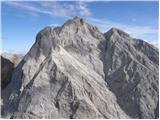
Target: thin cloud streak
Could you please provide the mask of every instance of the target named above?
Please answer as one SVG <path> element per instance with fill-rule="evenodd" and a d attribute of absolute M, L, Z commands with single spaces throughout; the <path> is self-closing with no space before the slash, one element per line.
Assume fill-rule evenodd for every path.
<path fill-rule="evenodd" d="M 77 4 L 66 4 L 68 3 L 59 4 L 59 2 L 53 1 L 52 2 L 48 1 L 42 1 L 38 2 L 36 1 L 32 1 L 35 3 L 37 2 L 39 5 L 40 6 L 36 6 L 32 4 L 31 4 L 28 2 L 21 2 L 23 1 L 19 2 L 11 1 L 9 2 L 3 2 L 6 4 L 10 6 L 17 7 L 24 10 L 28 11 L 35 14 L 39 14 L 39 13 L 43 14 L 47 14 L 53 16 L 61 17 L 65 17 L 70 18 L 78 14 L 78 15 L 85 16 L 91 16 L 91 14 L 90 10 L 87 6 L 87 4 L 88 3 L 84 2 L 79 1 L 75 2 Z"/>
<path fill-rule="evenodd" d="M 14 7 L 18 7 L 18 8 L 26 10 L 31 12 L 32 13 L 42 13 L 51 15 L 53 14 L 49 11 L 44 10 L 37 8 L 34 6 L 32 6 L 32 5 L 25 2 L 13 2 L 9 1 L 11 2 L 3 2 L 6 4 Z"/>
<path fill-rule="evenodd" d="M 91 17 L 86 18 L 93 24 L 99 27 L 102 32 L 105 32 L 110 28 L 114 27 L 124 30 L 130 34 L 134 36 L 137 36 L 147 34 L 158 34 L 158 29 L 155 29 L 148 26 L 135 26 L 122 24 L 118 23 L 108 20 L 104 19 L 105 20 L 93 18 Z"/>
<path fill-rule="evenodd" d="M 78 9 L 80 10 L 80 14 L 83 16 L 91 16 L 91 14 L 92 14 L 90 10 L 87 6 L 86 2 L 82 1 L 79 1 L 78 4 Z"/>

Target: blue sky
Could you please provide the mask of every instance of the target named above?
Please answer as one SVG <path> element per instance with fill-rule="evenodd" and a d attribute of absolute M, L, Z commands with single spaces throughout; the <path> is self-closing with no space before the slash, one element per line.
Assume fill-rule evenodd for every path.
<path fill-rule="evenodd" d="M 99 2 L 94 1 L 86 2 L 81 1 L 59 2 L 46 2 L 42 1 L 16 2 L 11 2 L 3 1 L 1 5 L 2 11 L 1 16 L 2 14 L 2 31 L 1 36 L 2 49 L 4 52 L 25 53 L 29 50 L 35 41 L 36 34 L 42 29 L 47 26 L 61 26 L 65 21 L 74 17 L 75 16 L 79 16 L 85 19 L 90 23 L 95 25 L 103 32 L 105 32 L 111 28 L 114 27 L 121 29 L 130 34 L 131 36 L 145 40 L 158 47 L 158 2 L 154 1 L 147 2 L 140 2 L 136 1 L 132 2 L 125 2 L 103 1 Z"/>

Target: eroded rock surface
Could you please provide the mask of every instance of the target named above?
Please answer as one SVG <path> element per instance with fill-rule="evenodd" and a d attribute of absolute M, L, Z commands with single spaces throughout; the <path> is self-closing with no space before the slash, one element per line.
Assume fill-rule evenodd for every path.
<path fill-rule="evenodd" d="M 36 38 L 36 41 L 30 50 L 16 68 L 13 75 L 11 83 L 7 86 L 7 95 L 9 96 L 9 100 L 6 104 L 3 113 L 3 117 L 20 118 L 154 118 L 158 117 L 158 66 L 159 68 L 158 59 L 159 59 L 158 50 L 144 41 L 133 39 L 126 33 L 118 29 L 113 28 L 104 34 L 99 31 L 97 27 L 91 25 L 79 17 L 75 17 L 75 18 L 66 22 L 63 26 L 54 28 L 48 27 L 39 32 Z"/>
<path fill-rule="evenodd" d="M 104 63 L 105 67 L 106 81 L 115 95 L 116 95 L 118 103 L 125 112 L 126 113 L 130 116 L 134 118 L 156 118 L 157 114 L 155 111 L 158 106 L 159 99 L 158 98 L 159 93 L 158 92 L 158 69 L 159 64 L 158 61 L 158 50 L 149 44 L 141 40 L 134 39 L 129 36 L 128 34 L 121 31 L 117 29 L 114 28 L 105 33 L 107 44 L 105 55 L 105 59 Z"/>

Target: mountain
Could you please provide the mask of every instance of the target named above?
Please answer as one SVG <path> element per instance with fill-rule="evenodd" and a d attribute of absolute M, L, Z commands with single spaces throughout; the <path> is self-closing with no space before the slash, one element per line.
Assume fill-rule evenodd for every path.
<path fill-rule="evenodd" d="M 158 100 L 158 88 L 159 90 L 158 81 L 158 72 L 159 64 L 158 49 L 155 48 L 149 44 L 141 40 L 131 38 L 128 34 L 121 31 L 122 30 L 114 29 L 114 28 L 104 34 L 106 38 L 107 44 L 105 55 L 105 65 L 104 69 L 106 76 L 106 80 L 111 89 L 117 97 L 117 101 L 123 110 L 130 116 L 134 118 L 154 118 L 159 115 L 157 114 L 159 98 Z"/>
<path fill-rule="evenodd" d="M 18 65 L 14 71 L 11 82 L 5 89 L 5 102 L 3 106 L 2 116 L 10 118 L 79 118 L 153 118 L 158 118 L 159 111 L 159 102 L 158 95 L 159 87 L 158 82 L 159 52 L 155 47 L 141 40 L 133 38 L 128 34 L 119 29 L 113 28 L 104 34 L 98 30 L 98 28 L 88 23 L 81 18 L 76 17 L 71 20 L 69 20 L 60 27 L 46 27 L 37 34 L 36 40 L 29 52 L 25 55 L 23 59 Z"/>

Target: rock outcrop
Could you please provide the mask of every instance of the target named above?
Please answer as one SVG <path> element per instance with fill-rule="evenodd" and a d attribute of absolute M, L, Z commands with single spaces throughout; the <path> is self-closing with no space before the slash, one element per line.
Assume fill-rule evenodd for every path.
<path fill-rule="evenodd" d="M 1 87 L 2 89 L 7 86 L 10 81 L 11 81 L 12 73 L 14 69 L 14 64 L 9 60 L 1 56 Z"/>
<path fill-rule="evenodd" d="M 11 81 L 12 75 L 14 68 L 14 64 L 9 60 L 1 56 L 1 113 L 3 113 L 3 104 L 8 102 L 8 98 L 5 93 L 8 91 L 5 92 L 5 89 L 7 86 Z"/>
<path fill-rule="evenodd" d="M 23 58 L 25 56 L 23 54 L 19 54 L 11 53 L 4 52 L 0 55 L 3 57 L 11 61 L 14 65 L 15 68 L 20 62 Z"/>
<path fill-rule="evenodd" d="M 141 40 L 134 39 L 128 34 L 118 29 L 113 28 L 104 34 L 99 31 L 97 27 L 91 25 L 79 17 L 75 17 L 75 18 L 66 22 L 63 26 L 54 28 L 48 27 L 39 32 L 36 38 L 36 41 L 28 53 L 18 65 L 15 70 L 11 82 L 6 89 L 9 100 L 4 104 L 3 117 L 20 118 L 158 118 L 158 104 L 159 103 L 158 96 L 159 95 L 158 90 L 159 89 L 158 82 L 158 72 L 159 62 L 158 50 L 151 45 Z"/>

